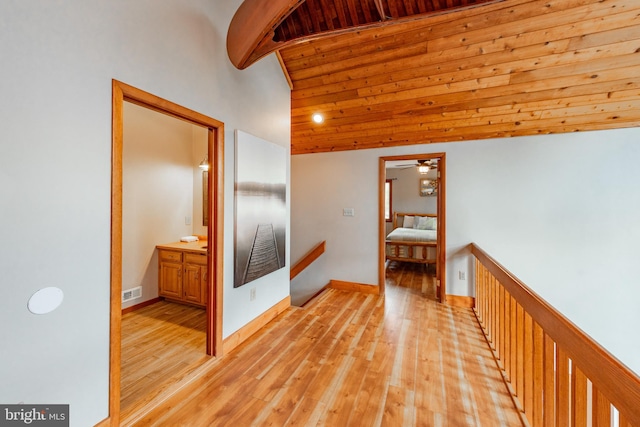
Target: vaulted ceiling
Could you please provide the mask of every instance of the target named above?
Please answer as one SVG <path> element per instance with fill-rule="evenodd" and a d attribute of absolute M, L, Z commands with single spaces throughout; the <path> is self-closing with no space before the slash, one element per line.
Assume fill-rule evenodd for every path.
<path fill-rule="evenodd" d="M 289 3 L 290 9 L 259 32 L 257 47 L 244 52 L 245 66 L 265 55 L 265 47 L 276 50 L 292 86 L 292 154 L 370 148 L 378 147 L 640 126 L 640 2 L 635 0 L 513 0 L 482 2 L 466 0 L 308 0 Z M 320 125 L 311 120 L 312 113 L 322 113 L 325 119 Z M 228 44 L 230 56 L 234 62 L 233 46 Z M 231 25 L 228 41 L 234 38 Z M 234 22 L 244 22 L 241 14 Z"/>
<path fill-rule="evenodd" d="M 468 7 L 502 0 L 355 0 L 306 0 L 290 13 L 274 30 L 273 40 L 277 42 L 294 40 L 313 35 L 317 35 L 340 30 L 347 30 L 357 27 L 361 28 L 379 26 L 390 23 L 394 23 L 461 10 Z"/>

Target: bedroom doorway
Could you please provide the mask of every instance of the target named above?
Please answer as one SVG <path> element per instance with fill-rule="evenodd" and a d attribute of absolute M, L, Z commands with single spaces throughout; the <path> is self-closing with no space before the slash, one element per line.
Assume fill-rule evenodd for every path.
<path fill-rule="evenodd" d="M 406 266 L 411 271 L 423 271 L 427 274 L 431 274 L 435 283 L 435 299 L 440 302 L 446 302 L 445 258 L 446 248 L 445 223 L 446 157 L 445 153 L 428 153 L 408 155 L 381 157 L 379 163 L 379 284 L 382 294 L 385 289 L 389 264 Z M 407 221 L 423 216 L 432 218 L 426 227 L 418 227 L 432 229 L 430 239 L 435 238 L 435 243 L 417 243 L 401 248 L 392 244 L 387 244 L 387 235 L 397 226 L 403 226 L 404 214 L 407 214 Z M 411 262 L 398 261 L 407 256 L 411 258 Z"/>

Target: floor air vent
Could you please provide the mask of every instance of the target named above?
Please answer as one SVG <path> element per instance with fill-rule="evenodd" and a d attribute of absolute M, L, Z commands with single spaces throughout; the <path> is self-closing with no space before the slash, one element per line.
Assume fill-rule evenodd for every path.
<path fill-rule="evenodd" d="M 142 294 L 142 290 L 141 286 L 137 287 L 122 291 L 122 301 L 123 303 L 134 299 L 140 298 Z"/>

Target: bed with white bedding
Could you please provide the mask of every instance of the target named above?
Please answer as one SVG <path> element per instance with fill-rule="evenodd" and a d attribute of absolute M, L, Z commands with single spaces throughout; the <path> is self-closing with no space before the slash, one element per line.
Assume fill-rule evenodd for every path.
<path fill-rule="evenodd" d="M 431 214 L 400 213 L 395 212 L 393 222 L 394 228 L 392 232 L 387 235 L 385 242 L 386 259 L 390 260 L 429 264 L 435 264 L 437 259 L 437 215 Z"/>

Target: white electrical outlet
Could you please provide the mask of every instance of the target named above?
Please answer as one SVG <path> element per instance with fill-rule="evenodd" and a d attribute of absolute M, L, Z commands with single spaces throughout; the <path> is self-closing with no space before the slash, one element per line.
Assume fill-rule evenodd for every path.
<path fill-rule="evenodd" d="M 255 300 L 256 296 L 256 288 L 252 288 L 250 291 L 250 301 L 251 301 Z"/>
<path fill-rule="evenodd" d="M 185 225 L 191 225 L 191 216 L 185 216 Z"/>
<path fill-rule="evenodd" d="M 466 276 L 465 272 L 461 271 L 459 271 L 459 280 L 466 280 Z"/>
<path fill-rule="evenodd" d="M 355 215 L 354 208 L 343 208 L 343 216 L 345 216 L 354 217 Z"/>

